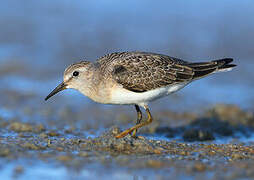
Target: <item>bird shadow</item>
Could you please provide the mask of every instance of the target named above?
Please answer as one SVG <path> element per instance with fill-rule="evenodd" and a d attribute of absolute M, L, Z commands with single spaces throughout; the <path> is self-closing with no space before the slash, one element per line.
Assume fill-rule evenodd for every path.
<path fill-rule="evenodd" d="M 164 126 L 158 127 L 155 129 L 155 133 L 159 136 L 163 136 L 169 138 L 182 137 L 184 141 L 190 142 L 199 141 L 206 141 L 217 140 L 221 138 L 235 138 L 239 137 L 239 135 L 243 137 L 248 137 L 254 132 L 254 128 L 250 126 L 239 123 L 237 124 L 232 124 L 231 122 L 225 121 L 221 119 L 218 117 L 202 117 L 196 119 L 189 124 L 173 128 L 168 126 Z"/>

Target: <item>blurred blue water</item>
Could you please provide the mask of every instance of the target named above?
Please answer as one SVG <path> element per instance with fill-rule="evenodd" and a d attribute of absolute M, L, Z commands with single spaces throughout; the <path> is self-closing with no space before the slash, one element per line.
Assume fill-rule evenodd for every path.
<path fill-rule="evenodd" d="M 168 174 L 170 173 L 172 178 L 177 179 L 181 179 L 188 180 L 195 179 L 191 175 L 180 173 L 171 166 L 169 172 L 167 168 L 161 169 L 151 169 L 148 171 L 142 168 L 139 169 L 131 168 L 128 169 L 124 168 L 121 169 L 112 163 L 108 163 L 108 167 L 101 167 L 101 164 L 94 163 L 90 163 L 85 167 L 79 170 L 73 169 L 69 169 L 65 167 L 61 166 L 57 163 L 49 165 L 49 164 L 42 161 L 37 160 L 37 162 L 33 163 L 31 161 L 23 160 L 19 160 L 17 164 L 13 164 L 11 163 L 4 167 L 1 172 L 1 177 L 5 179 L 15 179 L 26 180 L 27 178 L 32 179 L 36 179 L 40 180 L 49 179 L 59 180 L 66 179 L 75 179 L 79 180 L 84 179 L 89 180 L 98 179 L 113 180 L 117 180 L 122 179 L 120 180 L 139 179 L 145 179 L 149 180 L 161 178 L 168 178 Z M 20 166 L 23 167 L 23 172 L 19 174 L 15 174 L 15 169 Z M 168 156 L 168 159 L 171 159 L 173 157 Z M 34 165 L 31 167 L 31 163 Z M 207 174 L 211 174 L 208 171 Z M 140 159 L 142 160 L 142 156 Z"/>
<path fill-rule="evenodd" d="M 121 179 L 132 179 L 133 175 L 131 173 L 127 172 L 117 171 L 113 171 L 109 174 L 104 172 L 98 172 L 96 169 L 100 168 L 98 167 L 94 167 L 95 170 L 86 168 L 83 169 L 79 172 L 75 172 L 75 170 L 71 170 L 61 166 L 60 167 L 56 165 L 50 165 L 47 163 L 39 161 L 40 162 L 34 163 L 33 164 L 33 168 L 30 167 L 31 162 L 24 161 L 22 162 L 23 161 L 19 162 L 19 167 L 21 164 L 24 169 L 24 173 L 19 174 L 15 175 L 15 169 L 17 166 L 17 164 L 9 164 L 5 167 L 3 169 L 1 172 L 1 177 L 7 179 L 15 179 L 26 180 L 27 178 L 40 180 L 51 179 L 60 180 L 65 179 L 94 179 L 98 178 L 98 176 L 103 179 L 109 180 L 110 179 L 114 180 Z"/>
<path fill-rule="evenodd" d="M 99 56 L 113 51 L 126 50 L 144 50 L 158 52 L 189 59 L 206 59 L 225 56 L 241 57 L 242 62 L 244 58 L 253 56 L 252 48 L 253 42 L 252 32 L 254 25 L 252 18 L 254 5 L 253 1 L 213 1 L 205 2 L 200 0 L 195 2 L 187 1 L 127 1 L 123 2 L 113 1 L 101 1 L 100 3 L 92 1 L 47 1 L 39 1 L 29 0 L 24 3 L 19 1 L 3 1 L 0 10 L 1 37 L 0 42 L 6 56 L 19 56 L 28 58 L 29 63 L 36 63 L 48 65 L 52 63 L 71 62 L 77 59 L 85 57 L 92 60 Z"/>
<path fill-rule="evenodd" d="M 251 92 L 253 85 L 252 77 L 254 77 L 253 68 L 254 24 L 253 19 L 254 1 L 232 1 L 211 1 L 133 1 L 85 1 L 79 0 L 74 2 L 66 0 L 62 1 L 39 1 L 30 0 L 22 2 L 16 0 L 10 1 L 5 0 L 1 2 L 0 13 L 0 63 L 3 70 L 10 73 L 1 73 L 2 78 L 0 80 L 3 84 L 2 88 L 16 89 L 16 91 L 26 91 L 37 92 L 39 96 L 44 96 L 61 81 L 62 72 L 69 64 L 84 58 L 92 61 L 104 54 L 117 51 L 136 50 L 157 52 L 193 61 L 202 61 L 225 57 L 233 57 L 238 66 L 234 71 L 217 75 L 207 79 L 196 82 L 179 95 L 187 96 L 186 103 L 179 103 L 179 107 L 192 102 L 194 97 L 205 104 L 212 104 L 220 102 L 237 104 L 245 108 L 251 108 L 253 96 Z M 12 67 L 16 65 L 27 67 L 12 74 Z M 80 100 L 80 96 L 74 93 L 75 98 Z"/>
<path fill-rule="evenodd" d="M 236 104 L 243 108 L 253 110 L 253 95 L 252 90 L 254 86 L 253 77 L 254 38 L 253 34 L 254 30 L 253 14 L 254 6 L 254 1 L 229 1 L 225 0 L 219 1 L 135 1 L 99 1 L 101 2 L 79 0 L 75 2 L 66 0 L 62 1 L 58 0 L 52 2 L 48 0 L 42 1 L 29 0 L 22 2 L 16 0 L 8 1 L 1 1 L 0 12 L 0 73 L 1 93 L 5 94 L 9 91 L 27 95 L 32 94 L 34 99 L 21 102 L 37 106 L 47 106 L 43 102 L 44 97 L 62 80 L 62 72 L 69 64 L 82 59 L 88 59 L 92 61 L 104 54 L 117 51 L 136 50 L 156 52 L 170 55 L 192 61 L 202 61 L 226 57 L 233 57 L 237 66 L 232 72 L 220 73 L 192 83 L 176 94 L 153 103 L 153 109 L 170 109 L 176 111 L 198 111 L 218 103 Z M 88 98 L 84 98 L 81 94 L 75 91 L 70 90 L 57 95 L 64 99 L 64 105 L 78 108 L 92 103 Z M 0 102 L 3 106 L 9 103 L 7 95 Z M 55 103 L 51 99 L 48 104 Z"/>

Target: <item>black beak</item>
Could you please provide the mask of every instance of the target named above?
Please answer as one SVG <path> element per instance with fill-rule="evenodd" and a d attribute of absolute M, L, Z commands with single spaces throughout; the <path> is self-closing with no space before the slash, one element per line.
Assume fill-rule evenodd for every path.
<path fill-rule="evenodd" d="M 66 87 L 67 85 L 63 82 L 57 86 L 45 99 L 46 102 L 50 97 L 51 97 L 61 91 L 65 89 L 66 89 Z"/>

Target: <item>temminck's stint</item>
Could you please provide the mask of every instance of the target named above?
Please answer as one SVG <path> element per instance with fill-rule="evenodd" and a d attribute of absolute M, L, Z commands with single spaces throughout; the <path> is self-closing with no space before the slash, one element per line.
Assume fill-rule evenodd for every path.
<path fill-rule="evenodd" d="M 60 91 L 65 89 L 72 88 L 77 90 L 86 96 L 99 103 L 107 104 L 134 105 L 137 112 L 137 120 L 136 125 L 124 131 L 116 136 L 116 138 L 121 138 L 131 133 L 134 138 L 138 129 L 152 122 L 152 117 L 148 107 L 149 102 L 168 95 L 179 90 L 194 80 L 199 79 L 213 73 L 231 70 L 235 65 L 230 63 L 234 60 L 230 58 L 227 58 L 205 62 L 193 63 L 165 55 L 146 52 L 118 52 L 103 56 L 93 63 L 88 61 L 83 61 L 70 65 L 64 72 L 63 82 L 54 89 L 45 99 L 46 100 Z M 141 122 L 142 118 L 142 113 L 139 107 L 143 107 L 148 115 L 147 120 Z"/>

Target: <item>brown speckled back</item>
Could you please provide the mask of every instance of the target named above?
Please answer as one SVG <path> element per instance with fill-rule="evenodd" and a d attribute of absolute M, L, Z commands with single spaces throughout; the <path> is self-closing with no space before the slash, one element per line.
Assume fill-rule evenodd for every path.
<path fill-rule="evenodd" d="M 194 79 L 200 78 L 212 73 L 217 70 L 221 68 L 228 68 L 227 64 L 233 61 L 229 58 L 209 62 L 195 63 L 190 63 L 177 58 L 159 54 L 146 52 L 122 52 L 120 53 L 114 53 L 106 55 L 98 59 L 96 63 L 99 67 L 101 72 L 106 76 L 112 77 L 117 83 L 121 84 L 125 88 L 132 91 L 137 92 L 142 92 L 154 89 L 173 84 L 186 83 L 190 82 Z"/>
<path fill-rule="evenodd" d="M 98 62 L 102 71 L 110 76 L 114 79 L 125 88 L 137 92 L 143 92 L 149 90 L 154 89 L 174 83 L 188 81 L 192 79 L 193 73 L 192 69 L 188 67 L 182 65 L 188 62 L 175 58 L 169 57 L 169 56 L 152 53 L 142 52 L 123 52 L 121 53 L 113 53 L 102 57 L 97 60 L 97 64 Z"/>

